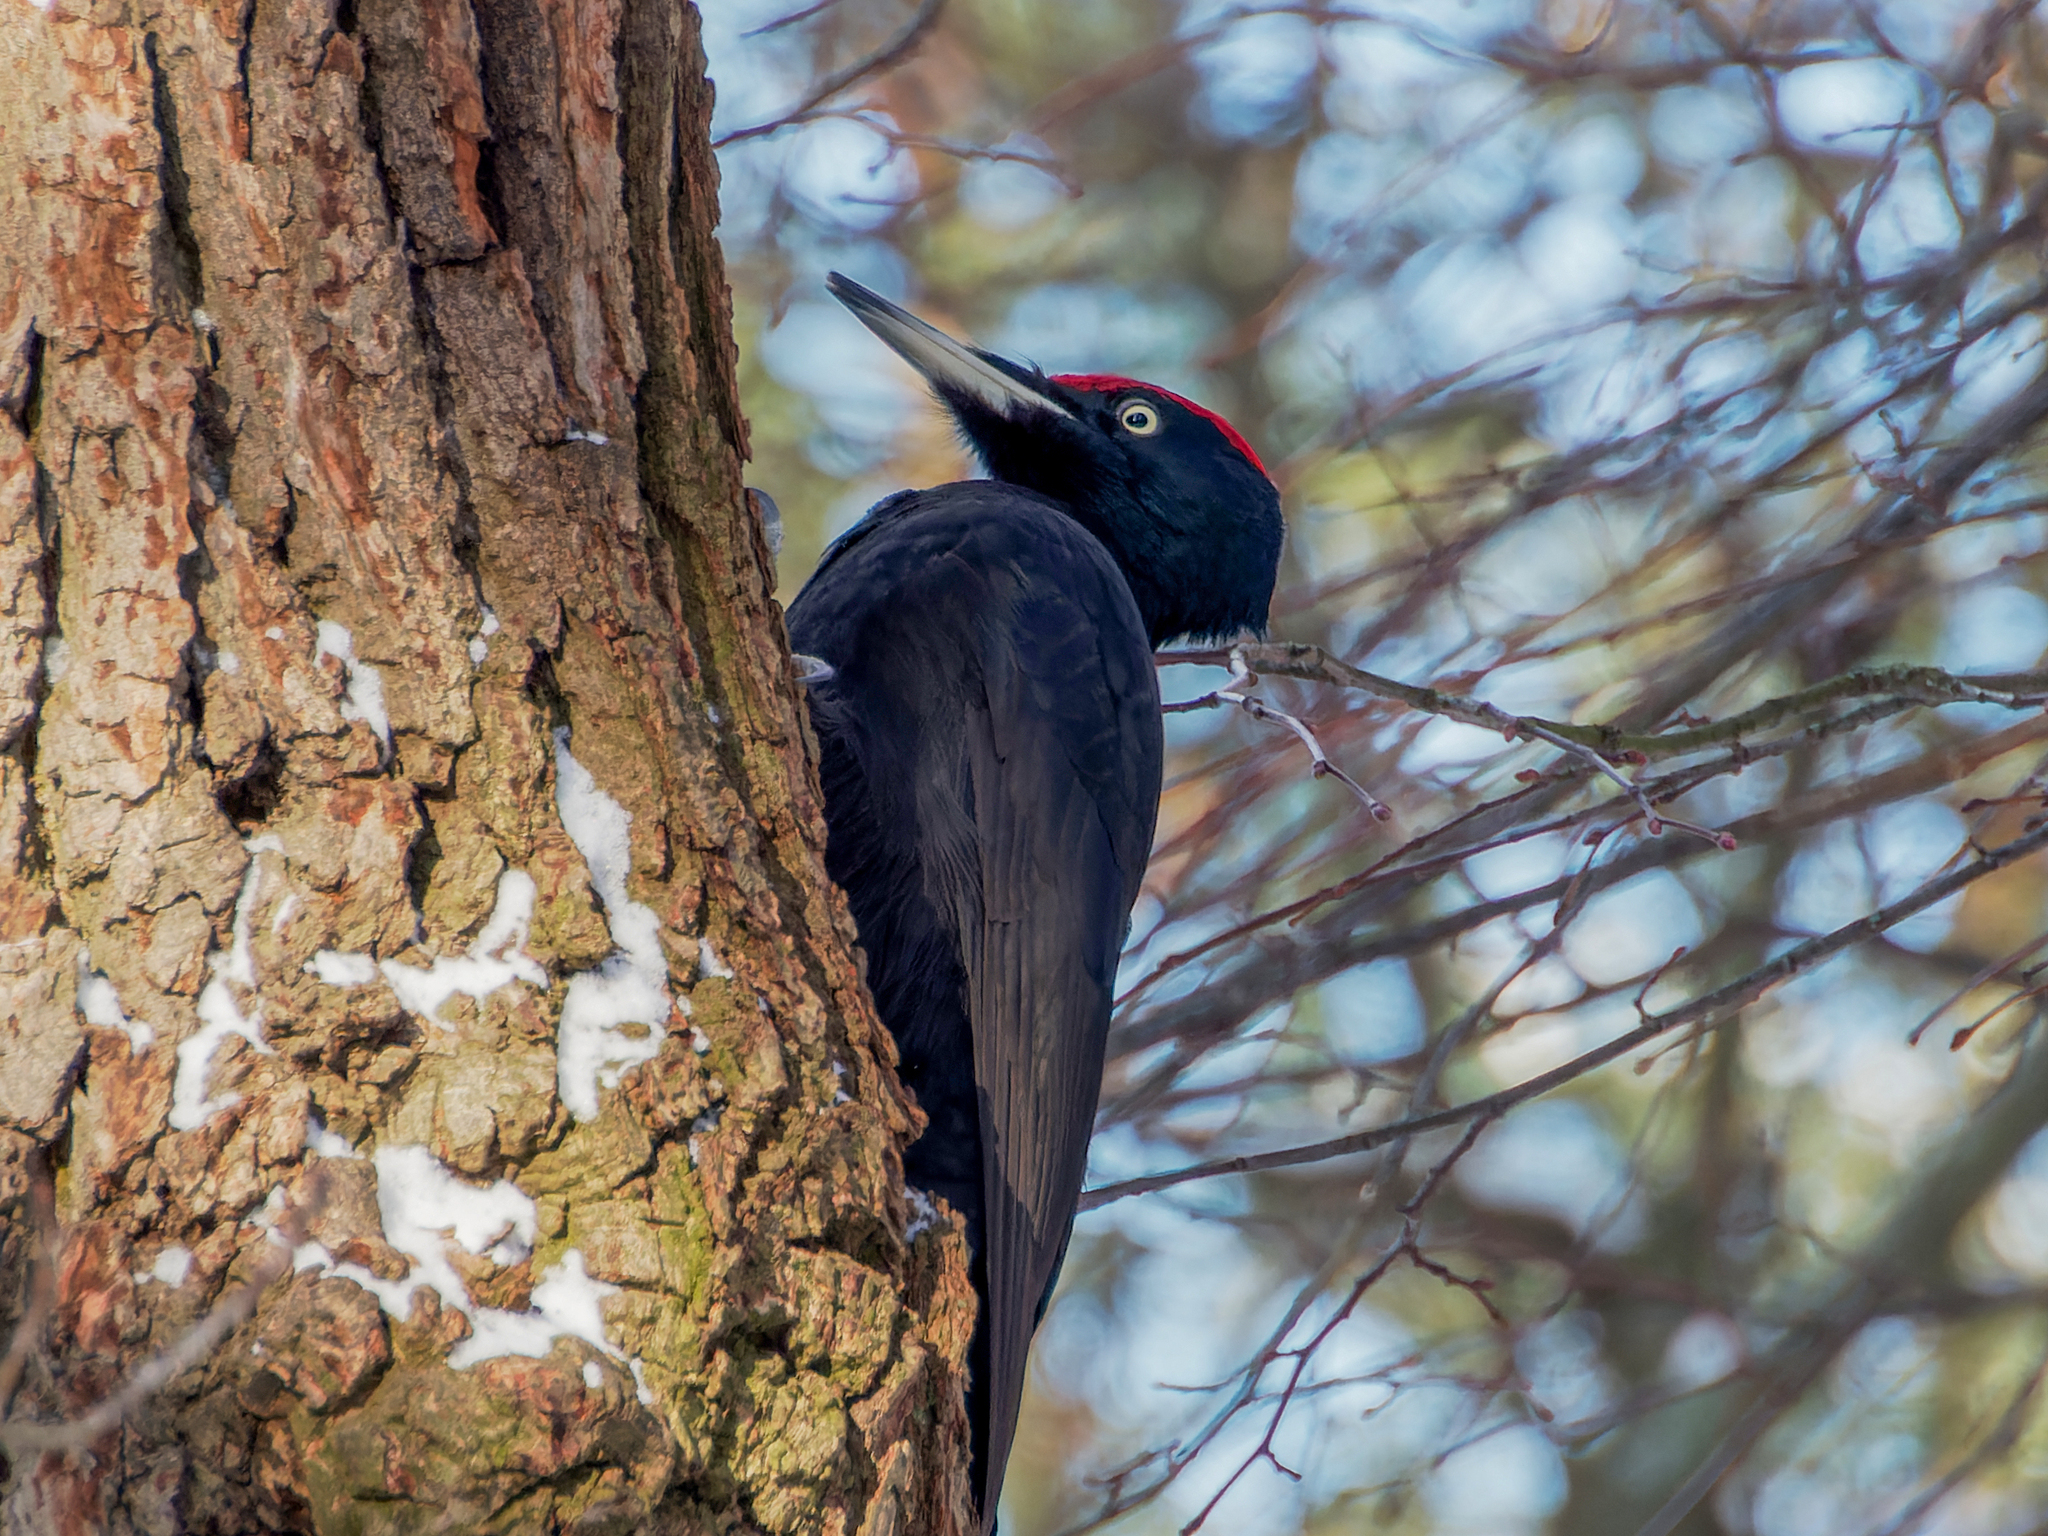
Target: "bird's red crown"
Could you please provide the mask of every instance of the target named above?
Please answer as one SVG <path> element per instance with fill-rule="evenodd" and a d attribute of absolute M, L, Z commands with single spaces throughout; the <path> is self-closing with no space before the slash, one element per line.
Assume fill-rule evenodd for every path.
<path fill-rule="evenodd" d="M 1156 385 L 1123 376 L 1103 374 L 1064 374 L 1052 376 L 1052 382 L 1074 389 L 1099 393 L 1112 393 L 1135 390 L 1156 394 L 1179 405 L 1212 423 L 1232 446 L 1270 480 L 1271 476 L 1250 444 L 1232 424 L 1214 411 Z"/>

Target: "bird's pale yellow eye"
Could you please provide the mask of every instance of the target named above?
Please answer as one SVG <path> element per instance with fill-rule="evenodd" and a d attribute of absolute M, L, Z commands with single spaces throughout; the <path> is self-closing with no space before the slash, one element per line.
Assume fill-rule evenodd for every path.
<path fill-rule="evenodd" d="M 1138 436 L 1149 436 L 1159 432 L 1161 419 L 1157 408 L 1147 401 L 1133 399 L 1123 402 L 1117 409 L 1119 422 L 1126 431 Z"/>

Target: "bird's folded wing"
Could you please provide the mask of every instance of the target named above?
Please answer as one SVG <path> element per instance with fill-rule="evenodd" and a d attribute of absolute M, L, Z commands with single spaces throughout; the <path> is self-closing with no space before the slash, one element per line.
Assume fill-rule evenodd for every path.
<path fill-rule="evenodd" d="M 1150 847 L 1160 785 L 1161 727 L 1152 659 L 1136 604 L 1106 550 L 1055 505 L 1015 486 L 969 482 L 890 500 L 831 549 L 791 613 L 792 638 L 839 669 L 811 695 L 835 798 L 834 853 L 869 905 L 861 924 L 880 994 L 910 976 L 929 1007 L 897 1006 L 891 1019 L 906 1050 L 929 1051 L 943 1044 L 947 967 L 924 953 L 939 921 L 958 946 L 973 1037 L 984 1191 L 982 1254 L 987 1282 L 987 1522 L 1010 1448 L 1032 1332 L 1063 1249 L 1083 1174 L 1099 1088 L 1116 961 Z"/>
<path fill-rule="evenodd" d="M 1099 1090 L 1117 959 L 1149 850 L 1160 783 L 1161 732 L 1152 660 L 1120 582 L 1082 561 L 1069 569 L 1013 568 L 991 586 L 995 609 L 981 628 L 984 704 L 963 724 L 980 865 L 979 922 L 962 932 L 981 1101 L 990 1328 L 990 1464 L 1005 1465 L 1033 1329 L 1064 1249 L 1084 1171 Z"/>

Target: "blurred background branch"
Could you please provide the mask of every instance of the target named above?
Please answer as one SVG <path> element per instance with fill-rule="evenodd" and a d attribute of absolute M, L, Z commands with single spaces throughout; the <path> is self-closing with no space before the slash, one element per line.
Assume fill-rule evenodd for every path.
<path fill-rule="evenodd" d="M 1084 1220 L 1041 1339 L 1005 1530 L 1494 1533 L 2026 1533 L 2048 1525 L 2048 1150 L 2037 1006 L 2048 981 L 2048 559 L 2048 262 L 2048 33 L 2033 4 L 1933 0 L 1505 0 L 1381 5 L 849 0 L 807 10 L 736 2 L 707 17 L 755 478 L 784 509 L 783 595 L 881 494 L 973 473 L 911 382 L 822 293 L 834 267 L 989 347 L 1057 369 L 1145 376 L 1220 409 L 1252 438 L 1286 495 L 1291 533 L 1270 642 L 1242 648 L 1248 684 L 1219 649 L 1162 658 L 1170 703 L 1231 693 L 1261 706 L 1173 712 L 1159 840 L 1129 946 Z M 1391 811 L 1385 823 L 1312 771 L 1304 742 Z"/>

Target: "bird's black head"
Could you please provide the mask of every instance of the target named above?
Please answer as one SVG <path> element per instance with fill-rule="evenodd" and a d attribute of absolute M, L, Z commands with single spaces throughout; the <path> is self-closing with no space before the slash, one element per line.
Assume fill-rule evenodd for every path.
<path fill-rule="evenodd" d="M 1283 530 L 1278 492 L 1251 447 L 1223 418 L 1169 391 L 1121 376 L 1045 374 L 956 341 L 836 272 L 828 287 L 860 320 L 923 374 L 993 478 L 1033 489 L 1062 503 L 1107 547 L 1126 577 L 1155 646 L 1173 638 L 1224 639 L 1244 630 L 1265 631 Z"/>

